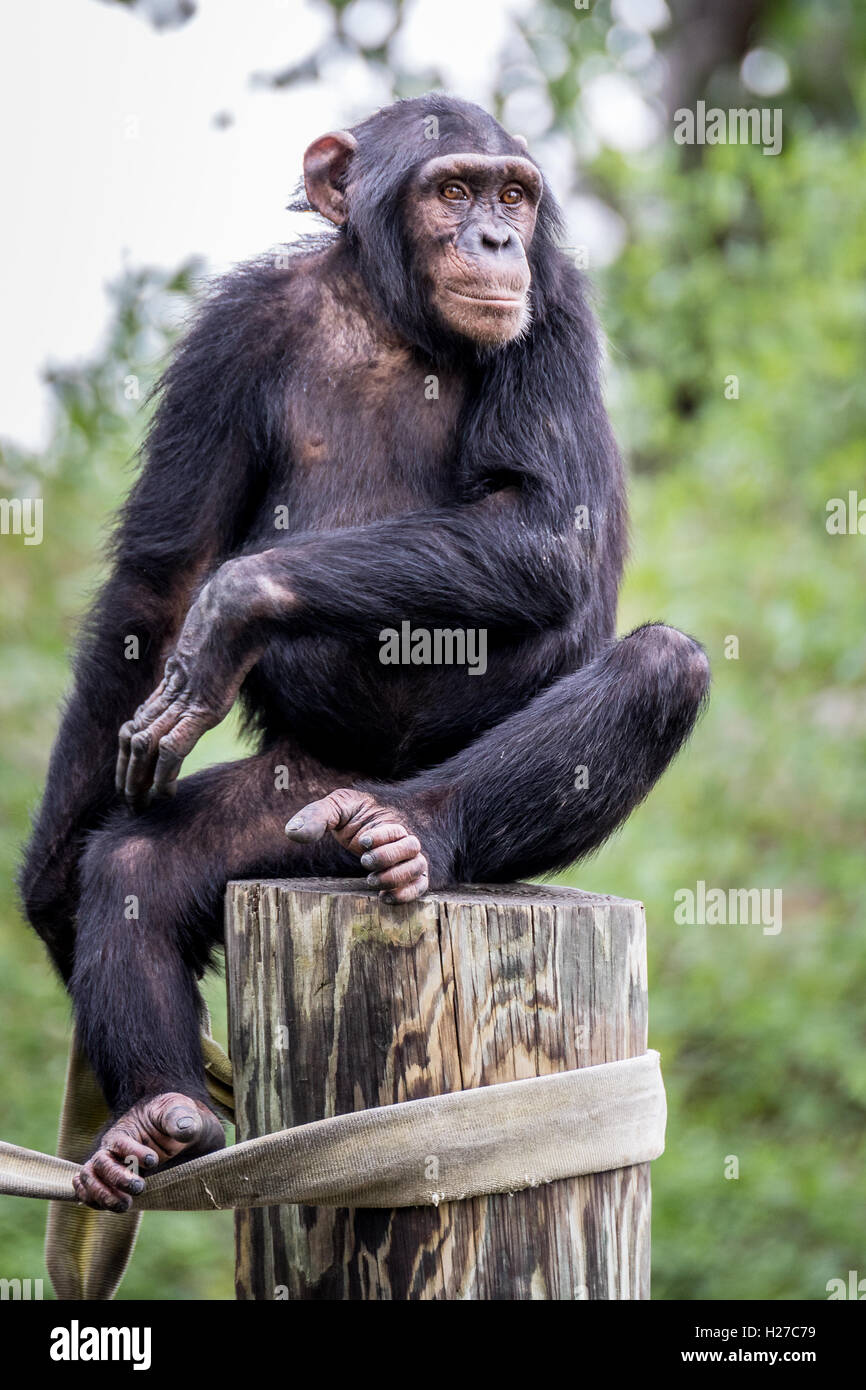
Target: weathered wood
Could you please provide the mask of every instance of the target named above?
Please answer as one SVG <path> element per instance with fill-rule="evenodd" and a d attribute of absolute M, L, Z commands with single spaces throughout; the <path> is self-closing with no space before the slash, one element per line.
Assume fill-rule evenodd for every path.
<path fill-rule="evenodd" d="M 335 879 L 232 883 L 227 896 L 227 953 L 232 1049 L 239 1140 L 340 1113 L 640 1055 L 648 1045 L 644 907 L 637 902 L 527 885 L 456 887 L 407 907 L 384 906 L 360 881 Z M 287 1206 L 236 1213 L 237 1297 L 243 1299 L 412 1300 L 445 1299 L 630 1299 L 649 1298 L 650 1220 L 649 1164 L 426 1209 L 356 1210 Z"/>

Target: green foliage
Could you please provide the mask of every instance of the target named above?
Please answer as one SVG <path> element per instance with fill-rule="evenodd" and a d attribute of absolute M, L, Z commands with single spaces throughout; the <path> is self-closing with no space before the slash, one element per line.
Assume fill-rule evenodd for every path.
<path fill-rule="evenodd" d="M 654 1297 L 683 1299 L 824 1298 L 827 1280 L 864 1265 L 861 1212 L 866 1106 L 863 841 L 866 822 L 863 596 L 866 565 L 865 536 L 827 534 L 827 500 L 864 487 L 863 451 L 866 402 L 862 384 L 866 149 L 860 132 L 829 132 L 793 112 L 778 159 L 738 147 L 716 147 L 685 176 L 670 153 L 628 166 L 607 159 L 598 184 L 628 221 L 628 249 L 604 277 L 604 323 L 610 337 L 613 419 L 632 466 L 633 557 L 621 606 L 622 628 L 659 616 L 701 637 L 712 660 L 715 683 L 709 711 L 689 749 L 611 845 L 564 881 L 645 900 L 649 930 L 651 1041 L 662 1053 L 670 1106 L 667 1154 L 654 1165 Z M 714 887 L 772 887 L 783 889 L 783 930 L 764 936 L 759 926 L 680 926 L 673 923 L 674 893 L 701 880 Z M 739 1179 L 724 1178 L 726 1156 L 739 1159 Z M 738 377 L 739 399 L 725 398 L 726 379 Z M 726 658 L 726 638 L 739 639 L 739 659 Z"/>
<path fill-rule="evenodd" d="M 657 1298 L 825 1298 L 826 1280 L 865 1266 L 862 1225 L 866 1103 L 863 843 L 866 824 L 866 638 L 863 621 L 866 537 L 826 532 L 826 501 L 866 487 L 863 468 L 866 150 L 860 120 L 865 19 L 842 0 L 826 6 L 791 1 L 766 8 L 762 39 L 785 55 L 792 72 L 782 153 L 773 159 L 750 147 L 714 147 L 684 170 L 670 141 L 630 160 L 605 150 L 580 172 L 584 183 L 615 207 L 629 228 L 626 250 L 600 279 L 602 315 L 611 342 L 609 404 L 632 471 L 633 554 L 622 602 L 621 628 L 659 617 L 695 633 L 707 646 L 715 674 L 710 709 L 687 751 L 613 843 L 565 881 L 645 901 L 649 928 L 651 1043 L 662 1051 L 670 1108 L 667 1154 L 654 1165 L 654 1293 Z M 74 625 L 97 578 L 99 543 L 107 518 L 129 484 L 127 464 L 141 437 L 147 409 L 124 398 L 124 381 L 140 373 L 144 392 L 192 288 L 190 269 L 171 279 L 151 272 L 132 275 L 119 287 L 112 337 L 100 361 L 80 373 L 54 373 L 58 421 L 45 458 L 5 457 L 1 482 L 7 495 L 45 495 L 45 543 L 29 549 L 10 536 L 0 542 L 4 643 L 0 709 L 6 768 L 0 789 L 0 1041 L 5 1059 L 0 1094 L 4 1133 L 24 1144 L 51 1149 L 62 1080 L 69 1011 L 35 941 L 16 915 L 11 885 L 15 852 L 42 781 Z M 231 1296 L 230 1218 L 223 1216 L 149 1216 L 121 1297 L 223 1298 Z M 538 54 L 554 39 L 569 50 L 565 69 L 547 85 L 557 131 L 580 133 L 581 63 L 603 56 L 610 19 L 607 5 L 584 17 L 564 0 L 546 0 L 523 33 Z M 783 930 L 771 937 L 758 926 L 679 926 L 674 921 L 674 893 L 702 879 L 709 886 L 782 888 Z M 4 1200 L 0 1205 L 4 1275 L 41 1275 L 42 1205 Z M 193 767 L 237 751 L 232 727 L 216 730 L 198 750 Z M 739 1160 L 739 1178 L 724 1178 L 728 1155 Z M 738 378 L 738 399 L 724 394 L 730 376 Z"/>

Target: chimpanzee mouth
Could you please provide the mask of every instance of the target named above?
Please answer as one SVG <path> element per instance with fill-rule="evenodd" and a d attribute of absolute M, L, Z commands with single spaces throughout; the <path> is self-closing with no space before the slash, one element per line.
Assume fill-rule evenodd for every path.
<path fill-rule="evenodd" d="M 471 303 L 512 308 L 521 306 L 524 302 L 524 295 L 512 292 L 494 293 L 482 293 L 472 294 L 449 286 L 450 293 Z"/>

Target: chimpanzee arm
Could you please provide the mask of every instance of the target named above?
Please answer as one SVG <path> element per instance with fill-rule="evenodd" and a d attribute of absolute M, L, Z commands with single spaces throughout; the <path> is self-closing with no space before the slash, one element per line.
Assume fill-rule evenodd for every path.
<path fill-rule="evenodd" d="M 529 522 L 516 490 L 508 489 L 466 506 L 420 512 L 337 533 L 312 534 L 237 563 L 240 598 L 255 616 L 286 622 L 291 632 L 323 632 L 375 639 L 381 627 L 409 619 L 421 624 L 482 627 L 514 637 L 566 622 L 576 615 L 586 579 L 574 530 L 558 534 L 549 524 Z"/>
<path fill-rule="evenodd" d="M 573 534 L 561 535 L 525 515 L 518 491 L 509 489 L 469 505 L 423 512 L 337 532 L 307 533 L 265 552 L 228 561 L 215 573 L 192 606 L 160 687 L 122 731 L 117 780 L 131 802 L 139 802 L 149 789 L 170 790 L 182 761 L 202 734 L 222 719 L 231 707 L 243 679 L 275 630 L 297 635 L 327 632 L 376 641 L 382 628 L 407 620 L 428 625 L 471 626 L 516 636 L 574 620 L 590 587 L 587 570 L 579 561 Z"/>
<path fill-rule="evenodd" d="M 253 434 L 263 416 L 261 396 L 240 385 L 238 321 L 250 317 L 236 314 L 236 299 L 245 287 L 235 285 L 220 292 L 206 308 L 164 378 L 161 402 L 146 442 L 146 464 L 125 505 L 112 544 L 113 564 L 110 576 L 85 624 L 74 668 L 74 680 L 49 765 L 46 787 L 19 879 L 25 910 L 66 974 L 70 922 L 75 910 L 76 866 L 84 836 L 101 819 L 115 795 L 117 730 L 154 688 L 201 580 L 239 544 L 238 496 L 253 497 L 254 463 L 265 445 Z M 268 388 L 267 370 L 257 362 L 256 393 Z"/>

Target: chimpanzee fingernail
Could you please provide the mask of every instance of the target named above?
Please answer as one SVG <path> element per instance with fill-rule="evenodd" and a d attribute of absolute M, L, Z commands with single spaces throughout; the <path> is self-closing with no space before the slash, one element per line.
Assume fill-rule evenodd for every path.
<path fill-rule="evenodd" d="M 395 899 L 392 894 L 388 893 L 384 893 L 380 895 L 381 901 L 388 903 L 394 903 Z"/>
<path fill-rule="evenodd" d="M 374 887 L 378 885 L 379 879 L 378 874 L 372 873 L 367 876 L 367 881 L 366 879 L 368 885 Z"/>
<path fill-rule="evenodd" d="M 304 828 L 304 822 L 302 818 L 297 816 L 288 822 L 285 828 L 287 833 Z"/>
<path fill-rule="evenodd" d="M 359 837 L 359 843 L 363 849 L 369 850 L 372 846 L 372 835 L 366 834 Z M 362 858 L 362 863 L 364 862 Z"/>
<path fill-rule="evenodd" d="M 144 1163 L 147 1168 L 152 1169 L 158 1165 L 158 1156 L 152 1152 L 147 1154 L 144 1160 Z"/>
<path fill-rule="evenodd" d="M 130 1181 L 128 1185 L 128 1190 L 135 1195 L 139 1195 L 144 1189 L 144 1184 L 143 1180 L 137 1178 Z"/>
<path fill-rule="evenodd" d="M 363 868 L 369 869 L 373 867 L 374 863 L 374 859 L 372 855 L 368 853 L 361 856 L 360 862 Z"/>

